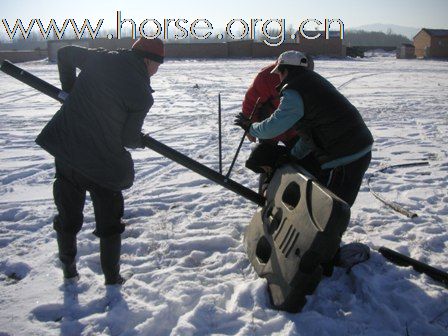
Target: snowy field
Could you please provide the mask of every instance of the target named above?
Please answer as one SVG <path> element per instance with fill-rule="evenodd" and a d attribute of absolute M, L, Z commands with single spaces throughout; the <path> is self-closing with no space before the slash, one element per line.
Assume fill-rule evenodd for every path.
<path fill-rule="evenodd" d="M 397 60 L 389 55 L 374 55 L 366 59 L 348 60 L 316 60 L 316 71 L 325 76 L 359 108 L 375 138 L 373 160 L 357 201 L 352 209 L 352 219 L 342 243 L 359 241 L 372 247 L 372 259 L 354 267 L 350 273 L 338 268 L 332 276 L 323 280 L 300 314 L 281 313 L 270 308 L 265 279 L 259 279 L 249 263 L 242 244 L 244 231 L 256 209 L 255 205 L 149 150 L 133 151 L 136 167 L 136 184 L 125 192 L 125 221 L 129 224 L 123 236 L 122 270 L 135 274 L 120 290 L 105 288 L 99 262 L 99 240 L 93 235 L 94 219 L 91 203 L 87 202 L 84 227 L 79 236 L 79 269 L 81 276 L 79 285 L 64 287 L 57 259 L 57 248 L 52 223 L 55 208 L 52 201 L 53 159 L 34 143 L 35 137 L 58 108 L 59 104 L 0 72 L 0 335 L 304 335 L 401 335 L 448 335 L 448 290 L 439 283 L 407 267 L 396 267 L 374 250 L 384 245 L 448 272 L 448 61 Z M 232 123 L 234 115 L 239 112 L 244 93 L 258 70 L 270 62 L 265 60 L 213 60 L 209 61 L 167 61 L 153 80 L 155 102 L 143 128 L 157 139 L 210 167 L 218 170 L 217 95 L 222 92 L 224 169 L 227 170 L 242 134 Z M 242 166 L 252 146 L 245 142 L 231 178 L 256 190 L 257 177 Z M 57 66 L 46 62 L 23 63 L 25 69 L 58 86 Z M 366 182 L 369 175 L 372 190 L 418 214 L 417 218 L 411 219 L 388 208 L 371 195 Z M 378 171 L 387 165 L 427 161 L 429 165 Z"/>

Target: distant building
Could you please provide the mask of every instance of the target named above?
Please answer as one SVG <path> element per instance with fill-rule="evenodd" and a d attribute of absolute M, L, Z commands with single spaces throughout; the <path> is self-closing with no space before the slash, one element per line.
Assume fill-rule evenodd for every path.
<path fill-rule="evenodd" d="M 298 36 L 295 40 L 287 39 L 278 46 L 271 46 L 261 41 L 245 40 L 237 40 L 224 42 L 192 43 L 182 43 L 181 41 L 171 42 L 165 42 L 166 54 L 166 58 L 256 58 L 271 58 L 275 59 L 283 52 L 289 50 L 296 50 L 306 52 L 314 56 L 318 55 L 322 55 L 334 57 L 344 57 L 346 54 L 346 48 L 342 45 L 342 41 L 336 33 L 331 32 L 329 39 L 325 39 L 324 32 L 306 32 L 312 37 L 320 33 L 321 37 L 314 39 L 308 39 L 302 36 Z M 115 50 L 121 48 L 130 48 L 133 41 L 131 38 L 114 39 L 100 38 L 95 39 L 51 40 L 47 42 L 48 58 L 50 62 L 57 62 L 57 50 L 64 46 L 71 45 L 75 45 L 93 48 L 102 47 L 109 50 Z M 276 41 L 267 41 L 274 45 Z"/>
<path fill-rule="evenodd" d="M 416 57 L 421 58 L 448 58 L 448 30 L 444 29 L 430 29 L 424 28 L 412 39 L 414 40 L 415 52 Z"/>
<path fill-rule="evenodd" d="M 95 39 L 72 39 L 50 40 L 47 42 L 48 58 L 49 62 L 57 62 L 57 50 L 65 46 L 69 46 L 73 45 L 80 46 L 88 48 L 98 48 L 100 47 L 111 50 L 115 50 L 121 48 L 129 48 L 132 44 L 133 40 L 130 38 L 116 39 L 99 38 Z"/>
<path fill-rule="evenodd" d="M 397 58 L 402 59 L 411 59 L 416 57 L 415 54 L 415 49 L 414 45 L 407 43 L 403 43 L 397 51 Z"/>
<path fill-rule="evenodd" d="M 5 43 L 0 42 L 0 51 L 6 50 L 8 51 L 41 50 L 46 50 L 47 46 L 47 41 L 34 40 L 24 39 L 15 39 L 17 40 L 9 41 Z"/>
<path fill-rule="evenodd" d="M 0 42 L 0 62 L 6 59 L 14 63 L 40 60 L 45 58 L 47 54 L 46 47 L 46 41 L 39 41 L 22 39 L 18 39 L 13 41 L 9 41 L 5 43 Z"/>

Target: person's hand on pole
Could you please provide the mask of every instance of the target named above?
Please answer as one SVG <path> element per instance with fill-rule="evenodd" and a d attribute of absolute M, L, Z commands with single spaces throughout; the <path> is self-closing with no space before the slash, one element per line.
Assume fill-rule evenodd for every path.
<path fill-rule="evenodd" d="M 241 127 L 247 133 L 252 123 L 252 121 L 246 116 L 241 112 L 235 116 L 234 125 Z"/>
<path fill-rule="evenodd" d="M 257 138 L 253 136 L 249 133 L 247 133 L 246 136 L 249 141 L 255 143 Z"/>

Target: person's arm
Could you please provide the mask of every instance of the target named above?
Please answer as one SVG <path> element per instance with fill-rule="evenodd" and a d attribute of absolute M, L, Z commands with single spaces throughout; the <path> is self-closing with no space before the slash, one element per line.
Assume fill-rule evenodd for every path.
<path fill-rule="evenodd" d="M 285 90 L 282 97 L 278 108 L 270 117 L 259 123 L 253 123 L 249 129 L 249 134 L 260 139 L 271 139 L 283 133 L 295 125 L 304 115 L 304 108 L 303 101 L 299 93 L 293 90 Z"/>
<path fill-rule="evenodd" d="M 147 114 L 153 104 L 153 98 L 149 91 L 145 94 L 143 91 L 144 96 L 140 98 L 129 99 L 126 106 L 127 112 L 127 118 L 123 126 L 122 133 L 122 142 L 123 146 L 132 149 L 139 148 L 143 148 L 142 139 L 142 128 Z"/>
<path fill-rule="evenodd" d="M 142 148 L 143 146 L 141 136 L 141 132 L 145 118 L 149 110 L 145 109 L 137 112 L 129 112 L 125 123 L 123 127 L 122 136 L 122 143 L 124 147 L 133 149 L 138 148 Z"/>
<path fill-rule="evenodd" d="M 72 89 L 76 80 L 76 68 L 83 70 L 85 66 L 90 55 L 91 55 L 97 51 L 77 46 L 67 46 L 58 50 L 57 56 L 58 62 L 58 67 L 61 85 L 62 85 L 62 90 L 69 93 Z"/>

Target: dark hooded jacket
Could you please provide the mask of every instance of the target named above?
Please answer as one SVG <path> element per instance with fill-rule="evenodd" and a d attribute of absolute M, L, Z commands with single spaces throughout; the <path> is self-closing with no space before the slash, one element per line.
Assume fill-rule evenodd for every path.
<path fill-rule="evenodd" d="M 141 147 L 141 129 L 145 118 L 153 103 L 149 77 L 142 57 L 129 50 L 114 52 L 71 46 L 58 50 L 58 67 L 63 90 L 70 94 L 60 109 L 44 128 L 37 138 L 35 142 L 56 158 L 105 188 L 117 191 L 131 187 L 134 179 L 134 168 L 131 155 L 124 147 L 133 148 Z M 81 70 L 77 78 L 76 68 Z"/>

